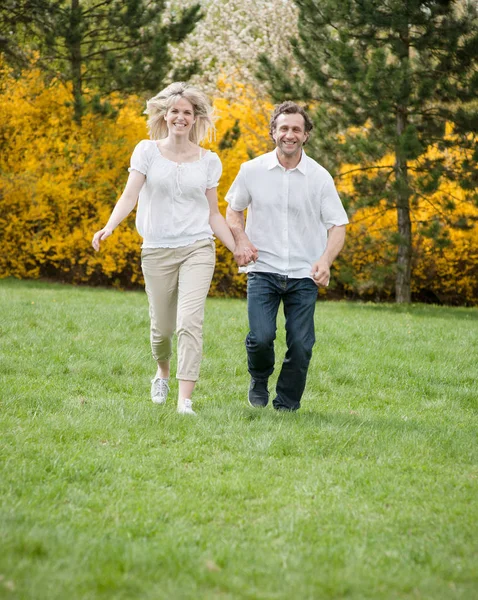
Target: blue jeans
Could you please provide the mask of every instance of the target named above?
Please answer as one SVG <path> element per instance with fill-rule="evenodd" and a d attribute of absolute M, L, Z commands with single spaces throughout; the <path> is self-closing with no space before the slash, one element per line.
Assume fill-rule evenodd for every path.
<path fill-rule="evenodd" d="M 312 353 L 312 349 L 315 342 L 314 314 L 318 288 L 310 278 L 293 279 L 286 276 L 272 273 L 253 272 L 248 275 L 247 291 L 249 324 L 250 330 L 246 338 L 246 344 L 249 374 L 255 379 L 267 380 L 274 370 L 275 355 L 274 350 L 277 315 L 281 299 L 284 307 L 287 350 L 276 386 L 277 394 L 272 403 L 275 409 L 298 410 L 305 386 L 308 368 Z"/>

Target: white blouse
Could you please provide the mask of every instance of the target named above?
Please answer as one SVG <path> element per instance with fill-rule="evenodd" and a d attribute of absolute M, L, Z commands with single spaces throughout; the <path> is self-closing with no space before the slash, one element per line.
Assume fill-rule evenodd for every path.
<path fill-rule="evenodd" d="M 140 192 L 136 220 L 136 227 L 143 240 L 142 248 L 157 248 L 162 247 L 175 248 L 189 245 L 203 239 L 212 238 L 213 233 L 209 225 L 209 205 L 205 194 L 206 190 L 217 187 L 222 171 L 221 161 L 215 152 L 201 150 L 196 162 L 177 163 L 165 158 L 161 153 L 156 141 L 152 140 L 143 140 L 138 143 L 133 152 L 129 171 L 134 170 L 138 171 L 147 177 Z"/>

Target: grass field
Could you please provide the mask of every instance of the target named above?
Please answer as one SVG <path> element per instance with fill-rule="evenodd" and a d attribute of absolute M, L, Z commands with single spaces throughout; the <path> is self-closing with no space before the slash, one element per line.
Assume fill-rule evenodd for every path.
<path fill-rule="evenodd" d="M 145 293 L 79 288 L 44 283 L 4 280 L 0 281 L 1 513 L 0 598 L 64 600 L 89 599 L 258 599 L 478 599 L 477 420 L 478 310 L 443 307 L 318 303 L 316 314 L 317 340 L 302 409 L 297 413 L 276 413 L 270 408 L 256 412 L 245 404 L 248 379 L 243 342 L 247 329 L 245 301 L 208 299 L 205 328 L 205 357 L 195 399 L 196 419 L 175 413 L 176 382 L 166 407 L 151 404 L 148 384 L 155 368 L 149 353 L 149 323 Z M 280 326 L 277 347 L 278 361 L 284 354 L 284 335 Z"/>

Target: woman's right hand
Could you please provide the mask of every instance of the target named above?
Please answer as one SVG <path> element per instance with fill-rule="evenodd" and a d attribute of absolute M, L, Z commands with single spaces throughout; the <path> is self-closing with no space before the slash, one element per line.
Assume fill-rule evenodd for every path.
<path fill-rule="evenodd" d="M 107 227 L 104 227 L 104 228 L 96 232 L 93 237 L 92 244 L 92 245 L 95 250 L 95 251 L 99 251 L 100 247 L 100 242 L 106 240 L 113 232 L 113 230 Z"/>

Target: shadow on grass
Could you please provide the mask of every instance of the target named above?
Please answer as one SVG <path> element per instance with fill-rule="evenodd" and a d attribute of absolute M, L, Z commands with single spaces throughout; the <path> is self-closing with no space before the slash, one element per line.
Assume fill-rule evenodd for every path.
<path fill-rule="evenodd" d="M 380 304 L 355 302 L 341 302 L 340 305 L 351 311 L 357 311 L 374 313 L 405 314 L 420 318 L 437 318 L 455 320 L 478 320 L 478 309 L 471 307 L 455 307 L 420 304 L 416 304 L 402 305 L 386 303 Z"/>
<path fill-rule="evenodd" d="M 304 430 L 317 428 L 332 425 L 338 429 L 345 428 L 352 428 L 364 430 L 385 431 L 408 435 L 414 432 L 433 435 L 444 434 L 451 437 L 454 429 L 449 422 L 436 422 L 432 423 L 406 418 L 387 417 L 365 418 L 359 414 L 347 414 L 339 412 L 317 412 L 305 409 L 295 412 L 278 412 L 269 408 L 259 410 L 247 407 L 242 407 L 238 412 L 239 417 L 251 422 L 263 421 L 265 423 L 292 422 Z M 469 432 L 473 433 L 471 423 Z"/>
<path fill-rule="evenodd" d="M 229 419 L 224 419 L 224 410 L 212 411 L 205 417 L 217 422 L 212 428 L 218 427 L 227 438 L 233 437 L 233 432 L 239 429 L 242 420 L 244 443 L 250 449 L 258 448 L 258 457 L 272 456 L 336 458 L 341 460 L 362 459 L 381 462 L 406 460 L 414 464 L 423 457 L 433 464 L 450 463 L 474 465 L 476 458 L 474 447 L 474 431 L 472 425 L 464 428 L 445 422 L 426 422 L 415 419 L 364 416 L 331 412 L 302 412 L 289 413 L 273 411 L 270 407 L 264 410 L 241 407 L 227 411 Z"/>
<path fill-rule="evenodd" d="M 318 312 L 321 307 L 337 304 L 347 310 L 354 311 L 378 312 L 394 314 L 408 314 L 417 317 L 431 318 L 429 317 L 458 320 L 478 320 L 478 307 L 459 307 L 417 303 L 407 304 L 379 303 L 346 300 L 330 301 L 318 300 L 317 307 Z M 45 279 L 30 279 L 20 280 L 13 277 L 8 277 L 0 280 L 0 288 L 24 289 L 45 291 L 52 290 L 77 290 L 90 291 L 94 290 L 103 291 L 116 291 L 123 294 L 125 290 L 116 290 L 112 287 L 94 286 L 66 283 Z M 214 302 L 228 301 L 232 300 L 245 302 L 244 298 L 237 299 L 219 298 L 213 298 Z M 144 293 L 144 289 L 140 288 L 125 291 L 136 293 Z"/>
<path fill-rule="evenodd" d="M 144 287 L 139 286 L 131 289 L 118 289 L 111 286 L 96 286 L 80 283 L 63 282 L 55 280 L 51 280 L 46 278 L 34 279 L 19 279 L 12 277 L 0 279 L 0 288 L 16 290 L 29 290 L 27 291 L 37 290 L 43 292 L 53 292 L 65 291 L 71 293 L 72 290 L 85 293 L 94 291 L 103 292 L 115 292 L 118 294 L 144 294 Z"/>

